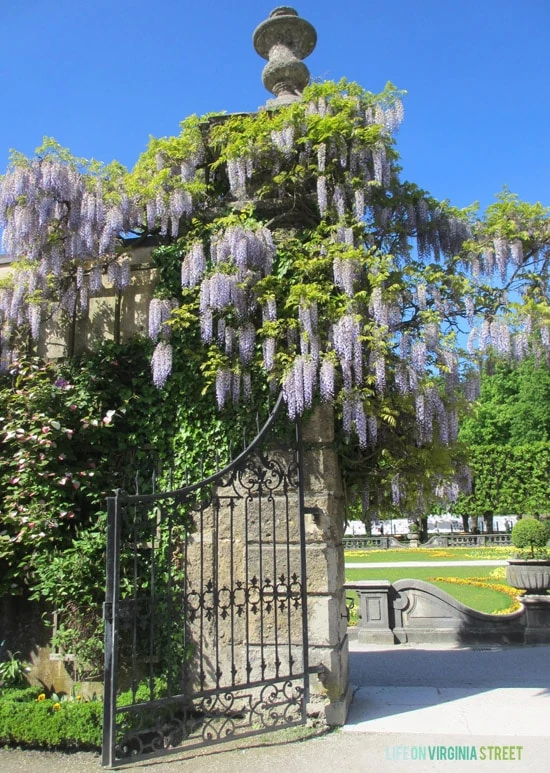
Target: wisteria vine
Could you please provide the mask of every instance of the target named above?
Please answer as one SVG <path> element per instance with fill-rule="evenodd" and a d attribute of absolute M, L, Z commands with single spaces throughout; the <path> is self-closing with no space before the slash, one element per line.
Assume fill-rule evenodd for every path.
<path fill-rule="evenodd" d="M 459 405 L 477 396 L 479 363 L 486 355 L 518 360 L 530 354 L 545 358 L 550 348 L 550 309 L 548 304 L 549 212 L 540 206 L 524 204 L 506 190 L 481 220 L 473 210 L 458 210 L 400 178 L 394 137 L 403 118 L 402 94 L 390 85 L 378 96 L 349 83 L 311 85 L 300 103 L 256 114 L 188 120 L 179 137 L 154 141 L 130 174 L 117 165 L 102 168 L 72 159 L 50 141 L 34 160 L 16 156 L 0 184 L 0 225 L 4 227 L 3 247 L 14 259 L 14 280 L 0 289 L 0 314 L 4 357 L 24 328 L 36 341 L 54 301 L 69 314 L 87 314 L 89 296 L 101 294 L 108 282 L 121 294 L 132 280 L 132 240 L 155 235 L 165 244 L 173 243 L 179 256 L 178 284 L 160 285 L 149 309 L 148 335 L 156 343 L 152 361 L 153 381 L 160 389 L 169 378 L 182 332 L 194 319 L 207 355 L 205 369 L 221 409 L 230 401 L 249 400 L 258 375 L 282 390 L 291 420 L 299 416 L 319 399 L 339 406 L 344 429 L 365 453 L 387 441 L 387 431 L 408 436 L 418 447 L 450 445 L 457 439 Z M 394 507 L 405 501 L 405 476 L 393 471 L 388 479 Z M 450 498 L 457 491 L 441 479 L 433 486 Z"/>

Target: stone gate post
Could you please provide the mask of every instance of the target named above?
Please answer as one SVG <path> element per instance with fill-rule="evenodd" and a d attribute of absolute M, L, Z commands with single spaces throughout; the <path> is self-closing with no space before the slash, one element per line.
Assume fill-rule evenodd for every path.
<path fill-rule="evenodd" d="M 304 424 L 302 435 L 304 447 L 304 489 L 306 532 L 306 552 L 309 638 L 309 664 L 323 666 L 323 672 L 310 678 L 310 705 L 308 711 L 311 717 L 317 716 L 328 725 L 344 725 L 351 697 L 348 675 L 348 640 L 345 590 L 343 538 L 344 528 L 342 483 L 338 459 L 334 446 L 334 415 L 332 406 L 318 406 Z"/>

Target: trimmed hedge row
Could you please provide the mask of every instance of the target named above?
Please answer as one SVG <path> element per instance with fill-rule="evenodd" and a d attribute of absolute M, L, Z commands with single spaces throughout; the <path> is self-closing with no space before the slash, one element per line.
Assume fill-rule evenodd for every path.
<path fill-rule="evenodd" d="M 40 689 L 31 688 L 23 690 L 0 690 L 0 744 L 48 748 L 97 750 L 101 747 L 103 703 L 98 701 L 87 702 L 75 700 L 58 701 L 53 698 L 42 698 Z"/>

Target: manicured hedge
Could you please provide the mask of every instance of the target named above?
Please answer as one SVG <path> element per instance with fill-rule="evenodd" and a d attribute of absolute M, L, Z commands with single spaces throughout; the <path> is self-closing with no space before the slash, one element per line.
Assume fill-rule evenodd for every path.
<path fill-rule="evenodd" d="M 0 691 L 0 744 L 28 746 L 30 747 L 96 749 L 101 748 L 103 703 L 96 701 L 87 702 L 75 700 L 58 701 L 53 698 L 41 698 L 35 688 L 17 691 L 11 690 Z"/>

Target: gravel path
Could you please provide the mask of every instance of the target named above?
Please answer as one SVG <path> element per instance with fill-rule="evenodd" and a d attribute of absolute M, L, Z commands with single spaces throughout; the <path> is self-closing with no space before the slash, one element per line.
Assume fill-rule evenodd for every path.
<path fill-rule="evenodd" d="M 355 643 L 351 644 L 350 673 L 356 696 L 345 730 L 303 739 L 290 731 L 240 741 L 230 748 L 212 746 L 204 750 L 172 755 L 118 768 L 124 771 L 160 773 L 342 773 L 397 773 L 406 769 L 419 773 L 435 773 L 444 769 L 457 773 L 474 773 L 481 769 L 498 773 L 505 768 L 498 763 L 469 761 L 448 763 L 432 760 L 406 762 L 391 756 L 402 751 L 440 745 L 447 748 L 495 745 L 522 747 L 522 762 L 506 762 L 508 773 L 547 773 L 550 754 L 550 733 L 547 722 L 550 694 L 550 647 L 509 647 L 455 648 L 442 646 L 390 647 Z M 0 773 L 98 773 L 101 769 L 100 756 L 95 753 L 61 753 L 0 749 Z M 457 734 L 455 726 L 464 687 L 469 690 L 467 718 L 479 717 L 468 734 Z M 424 705 L 415 706 L 399 697 L 404 690 L 418 701 L 429 691 L 445 702 L 434 712 L 431 699 Z M 383 732 L 363 729 L 363 721 L 375 721 L 377 711 L 391 719 L 391 727 Z M 499 736 L 487 728 L 485 718 L 500 712 L 504 717 L 494 726 L 501 728 Z M 518 716 L 530 725 L 530 732 L 524 736 L 517 736 Z M 413 733 L 408 727 L 415 712 L 421 729 Z M 429 722 L 422 719 L 425 711 L 433 711 Z M 395 691 L 399 693 L 397 702 L 388 700 Z M 507 702 L 504 696 L 513 694 L 513 700 Z M 458 701 L 456 710 L 452 708 L 452 700 Z"/>

